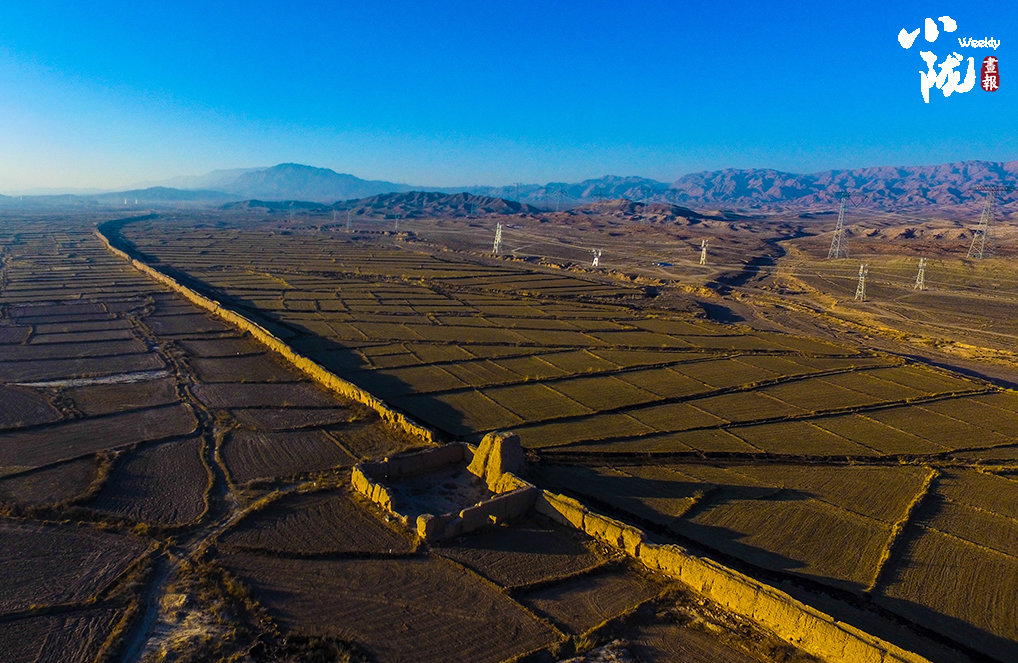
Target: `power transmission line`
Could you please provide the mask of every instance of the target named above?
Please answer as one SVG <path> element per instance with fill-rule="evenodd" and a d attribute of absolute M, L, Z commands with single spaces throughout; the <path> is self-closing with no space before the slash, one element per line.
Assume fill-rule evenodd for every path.
<path fill-rule="evenodd" d="M 968 252 L 967 257 L 980 259 L 992 254 L 992 238 L 990 230 L 994 215 L 994 207 L 997 194 L 1014 191 L 1015 187 L 1008 185 L 983 185 L 975 187 L 975 190 L 986 192 L 987 195 L 979 224 L 976 229 Z"/>
<path fill-rule="evenodd" d="M 921 257 L 919 262 L 918 271 L 914 287 L 914 290 L 925 291 L 925 271 L 926 259 L 925 257 Z"/>
<path fill-rule="evenodd" d="M 500 252 L 502 241 L 502 225 L 499 221 L 497 224 L 494 240 L 492 251 L 492 254 L 497 256 Z"/>
<path fill-rule="evenodd" d="M 866 279 L 868 272 L 868 264 L 860 264 L 858 284 L 855 295 L 855 300 L 861 301 L 865 301 Z"/>
<path fill-rule="evenodd" d="M 839 192 L 834 195 L 841 201 L 839 209 L 837 224 L 828 255 L 828 259 L 849 258 L 849 253 L 847 240 L 844 236 L 845 229 L 844 228 L 845 210 L 849 199 L 851 195 L 847 192 Z"/>

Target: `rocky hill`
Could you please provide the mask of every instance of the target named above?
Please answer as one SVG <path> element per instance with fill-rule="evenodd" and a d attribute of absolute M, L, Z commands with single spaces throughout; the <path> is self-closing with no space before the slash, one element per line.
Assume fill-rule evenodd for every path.
<path fill-rule="evenodd" d="M 355 200 L 334 203 L 333 208 L 340 211 L 349 210 L 359 216 L 372 216 L 388 218 L 425 218 L 523 214 L 534 214 L 540 212 L 539 208 L 527 204 L 495 197 L 474 195 L 467 193 L 450 194 L 437 192 L 414 191 L 403 193 L 388 193 Z"/>
<path fill-rule="evenodd" d="M 890 208 L 964 205 L 983 201 L 984 194 L 975 190 L 978 185 L 1018 184 L 1018 162 L 966 161 L 933 166 L 877 167 L 849 170 L 833 170 L 810 174 L 797 174 L 767 169 L 725 170 L 696 173 L 684 176 L 675 181 L 665 195 L 671 201 L 701 206 L 716 205 L 740 207 L 803 207 L 830 206 L 835 204 L 834 191 L 853 192 L 853 203 Z M 1014 201 L 1016 196 L 1012 194 L 1001 200 Z"/>

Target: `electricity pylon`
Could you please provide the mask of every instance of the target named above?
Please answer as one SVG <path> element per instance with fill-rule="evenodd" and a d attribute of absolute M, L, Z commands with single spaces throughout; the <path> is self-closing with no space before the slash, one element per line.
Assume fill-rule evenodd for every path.
<path fill-rule="evenodd" d="M 865 301 L 865 293 L 866 279 L 868 272 L 868 264 L 860 264 L 858 285 L 855 295 L 855 300 L 861 301 Z"/>
<path fill-rule="evenodd" d="M 564 186 L 560 185 L 557 189 L 555 201 L 555 211 L 557 212 L 561 211 L 565 196 L 565 190 Z"/>
<path fill-rule="evenodd" d="M 849 258 L 848 243 L 844 235 L 844 223 L 846 206 L 852 194 L 845 192 L 839 192 L 834 195 L 841 201 L 839 211 L 837 224 L 828 255 L 828 259 Z"/>
<path fill-rule="evenodd" d="M 987 196 L 981 216 L 979 224 L 976 229 L 968 252 L 967 257 L 981 259 L 992 254 L 992 240 L 990 229 L 994 215 L 994 207 L 997 194 L 1014 191 L 1016 187 L 1009 185 L 982 185 L 975 187 L 975 190 L 986 192 Z"/>
<path fill-rule="evenodd" d="M 704 238 L 701 243 L 701 250 L 699 262 L 700 265 L 706 265 L 707 256 L 708 240 Z"/>
<path fill-rule="evenodd" d="M 925 274 L 926 257 L 921 257 L 919 262 L 918 271 L 914 287 L 914 290 L 925 291 L 925 282 L 924 278 Z"/>
<path fill-rule="evenodd" d="M 502 225 L 499 221 L 497 224 L 494 240 L 492 251 L 492 255 L 498 255 L 500 251 L 502 242 Z"/>
<path fill-rule="evenodd" d="M 593 268 L 597 268 L 599 265 L 599 259 L 602 253 L 602 249 L 592 249 L 593 256 L 592 265 Z"/>

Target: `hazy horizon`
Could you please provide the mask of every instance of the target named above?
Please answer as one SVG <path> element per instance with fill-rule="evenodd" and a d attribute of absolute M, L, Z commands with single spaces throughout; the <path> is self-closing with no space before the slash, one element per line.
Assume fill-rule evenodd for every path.
<path fill-rule="evenodd" d="M 116 189 L 256 164 L 302 163 L 364 178 L 435 187 L 581 181 L 606 175 L 636 175 L 669 183 L 687 173 L 728 168 L 766 168 L 797 173 L 870 167 L 927 165 L 970 160 L 1018 160 L 1018 137 L 1003 128 L 1015 100 L 1008 73 L 996 93 L 976 88 L 946 98 L 935 88 L 925 104 L 920 93 L 921 50 L 975 57 L 977 73 L 983 56 L 995 55 L 1009 72 L 1012 35 L 997 26 L 1018 25 L 1018 8 L 864 2 L 841 6 L 760 5 L 743 1 L 715 8 L 656 2 L 633 6 L 610 2 L 558 3 L 553 6 L 506 3 L 390 3 L 383 6 L 294 8 L 270 3 L 178 4 L 161 8 L 114 2 L 99 12 L 77 3 L 14 3 L 0 28 L 0 79 L 9 91 L 0 110 L 0 191 Z M 958 31 L 904 50 L 896 35 L 945 14 L 956 20 Z M 957 46 L 961 37 L 998 39 L 997 50 Z"/>

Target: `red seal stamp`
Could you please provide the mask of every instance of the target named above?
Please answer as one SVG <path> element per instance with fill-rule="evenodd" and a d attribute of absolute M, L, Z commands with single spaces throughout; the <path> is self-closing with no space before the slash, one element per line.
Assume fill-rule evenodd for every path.
<path fill-rule="evenodd" d="M 999 87 L 999 76 L 998 59 L 994 56 L 988 56 L 983 59 L 980 77 L 982 89 L 989 92 L 996 91 Z"/>

